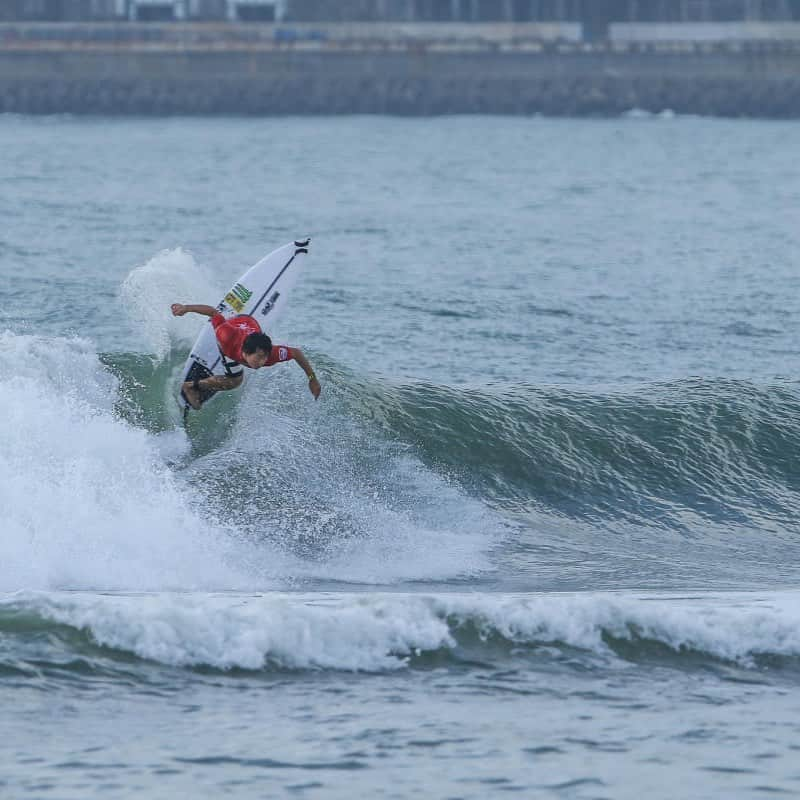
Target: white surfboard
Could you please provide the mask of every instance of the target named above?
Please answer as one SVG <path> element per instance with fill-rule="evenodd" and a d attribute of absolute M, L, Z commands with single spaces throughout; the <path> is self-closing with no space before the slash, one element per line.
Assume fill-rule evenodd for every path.
<path fill-rule="evenodd" d="M 241 314 L 253 315 L 266 333 L 287 303 L 287 297 L 309 248 L 310 238 L 291 242 L 265 256 L 240 277 L 216 307 L 228 319 Z M 193 347 L 182 372 L 181 383 L 216 375 L 224 375 L 225 371 L 213 327 L 209 320 L 205 324 Z M 181 392 L 178 402 L 187 410 L 191 408 Z M 203 394 L 202 403 L 207 402 L 216 392 Z"/>

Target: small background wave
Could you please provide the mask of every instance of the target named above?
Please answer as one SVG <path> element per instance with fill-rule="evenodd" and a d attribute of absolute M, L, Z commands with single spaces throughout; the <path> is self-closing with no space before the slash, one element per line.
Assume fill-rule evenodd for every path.
<path fill-rule="evenodd" d="M 534 671 L 624 670 L 631 662 L 685 670 L 734 668 L 743 671 L 743 679 L 757 681 L 780 673 L 792 678 L 800 676 L 800 602 L 796 592 L 763 595 L 719 594 L 699 597 L 605 593 L 518 595 L 329 594 L 325 596 L 275 593 L 263 596 L 147 594 L 141 595 L 21 594 L 0 600 L 0 633 L 13 644 L 0 657 L 0 672 L 26 676 L 57 670 L 94 676 L 138 671 L 152 665 L 179 668 L 272 672 L 287 670 L 334 670 L 380 672 L 459 664 L 497 668 L 518 664 Z"/>

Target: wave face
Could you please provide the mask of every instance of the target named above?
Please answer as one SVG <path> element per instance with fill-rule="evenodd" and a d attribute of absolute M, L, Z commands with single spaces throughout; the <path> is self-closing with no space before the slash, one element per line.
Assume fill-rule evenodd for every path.
<path fill-rule="evenodd" d="M 795 513 L 800 497 L 800 475 L 796 468 L 796 455 L 800 450 L 800 397 L 793 386 L 760 387 L 747 382 L 687 380 L 673 383 L 650 385 L 628 393 L 595 394 L 567 389 L 523 386 L 495 392 L 449 388 L 424 383 L 392 387 L 349 386 L 344 392 L 350 411 L 375 420 L 388 435 L 413 444 L 424 454 L 425 462 L 451 472 L 494 503 L 509 510 L 538 509 L 576 518 L 599 519 L 615 518 L 684 530 L 694 521 L 711 520 L 796 530 Z"/>
<path fill-rule="evenodd" d="M 621 560 L 639 552 L 682 563 L 681 585 L 700 585 L 705 568 L 724 576 L 727 586 L 739 586 L 741 560 L 747 558 L 750 580 L 792 578 L 792 560 L 786 557 L 797 537 L 798 476 L 794 454 L 800 450 L 800 402 L 791 386 L 757 387 L 746 382 L 690 381 L 641 387 L 634 392 L 597 394 L 529 387 L 492 392 L 419 384 L 394 385 L 358 377 L 325 356 L 313 356 L 325 380 L 325 402 L 313 403 L 296 369 L 255 373 L 241 392 L 227 394 L 183 430 L 171 395 L 182 358 L 95 353 L 88 340 L 5 334 L 0 343 L 2 378 L 3 448 L 2 502 L 7 510 L 0 589 L 95 588 L 148 590 L 169 588 L 261 589 L 308 581 L 386 584 L 408 581 L 456 583 L 478 579 L 511 588 L 514 575 L 532 582 L 532 589 L 598 587 L 601 573 L 616 587 L 664 570 L 651 562 L 620 584 Z M 767 535 L 776 541 L 769 557 L 758 550 Z M 591 551 L 594 573 L 577 563 Z M 541 583 L 557 564 L 559 582 Z M 684 558 L 686 542 L 694 546 L 696 558 Z M 729 558 L 721 558 L 719 546 L 724 540 Z M 679 584 L 648 581 L 660 589 Z M 689 561 L 703 566 L 687 573 Z"/>
<path fill-rule="evenodd" d="M 13 661 L 0 662 L 0 672 L 55 668 L 100 674 L 131 669 L 131 660 L 174 667 L 254 670 L 334 670 L 380 672 L 445 664 L 524 665 L 535 671 L 561 667 L 621 670 L 631 663 L 661 665 L 681 669 L 720 668 L 727 664 L 755 674 L 765 666 L 795 675 L 800 671 L 800 605 L 796 592 L 764 596 L 710 595 L 700 598 L 592 593 L 573 595 L 411 595 L 351 594 L 307 595 L 274 593 L 262 596 L 156 594 L 132 596 L 23 593 L 0 601 L 0 634 L 15 642 Z"/>

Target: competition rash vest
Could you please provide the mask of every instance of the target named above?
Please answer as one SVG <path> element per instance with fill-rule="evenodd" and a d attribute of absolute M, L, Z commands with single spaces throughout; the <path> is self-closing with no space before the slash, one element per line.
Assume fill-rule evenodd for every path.
<path fill-rule="evenodd" d="M 251 315 L 241 315 L 226 319 L 223 315 L 218 313 L 211 318 L 211 323 L 214 327 L 217 341 L 221 352 L 226 358 L 246 366 L 242 352 L 242 346 L 245 340 L 250 334 L 263 332 L 260 325 Z M 294 359 L 294 350 L 287 345 L 273 343 L 268 360 L 264 366 L 269 366 Z"/>

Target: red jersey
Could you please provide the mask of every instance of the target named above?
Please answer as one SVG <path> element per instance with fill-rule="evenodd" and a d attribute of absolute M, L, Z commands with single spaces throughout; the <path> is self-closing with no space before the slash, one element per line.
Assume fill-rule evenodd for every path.
<path fill-rule="evenodd" d="M 283 344 L 274 344 L 274 342 L 268 359 L 265 366 L 271 366 L 276 364 L 294 359 L 295 355 L 293 349 L 287 345 Z"/>
<path fill-rule="evenodd" d="M 250 334 L 262 332 L 260 325 L 251 315 L 240 315 L 227 319 L 221 314 L 215 314 L 211 320 L 221 352 L 227 358 L 238 363 L 244 363 L 242 348 L 244 341 Z M 293 359 L 294 355 L 292 348 L 286 345 L 273 343 L 268 360 L 264 366 L 271 366 L 275 364 Z"/>

